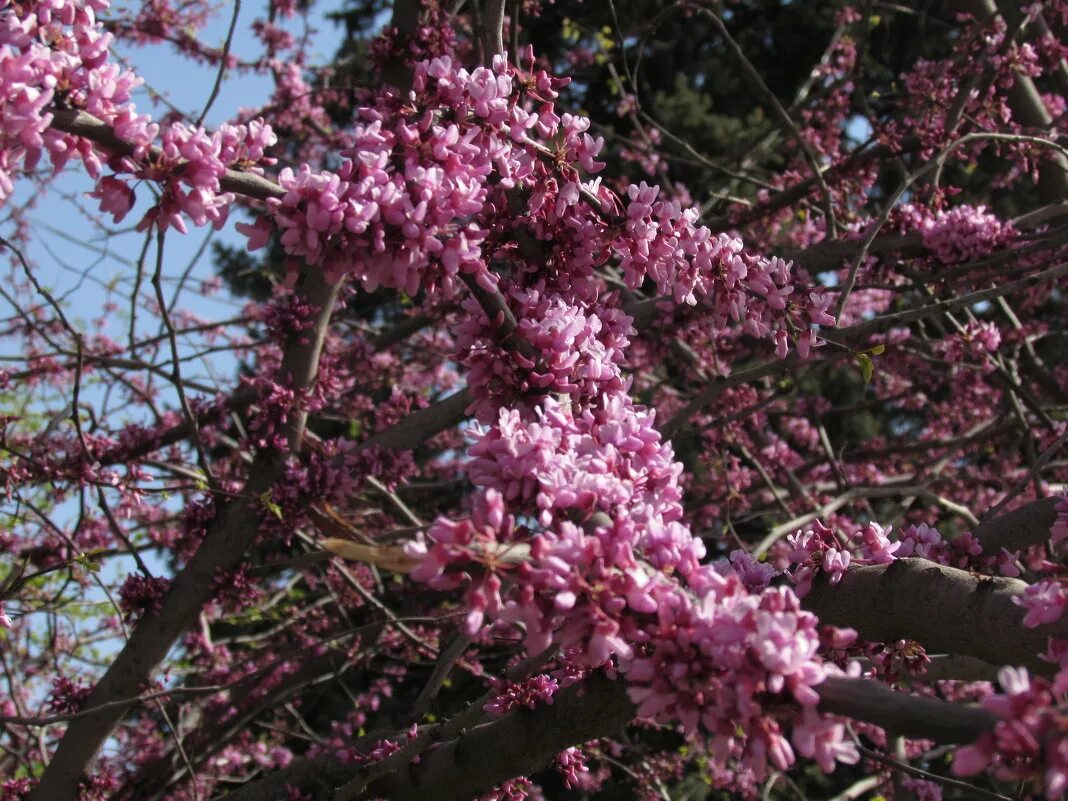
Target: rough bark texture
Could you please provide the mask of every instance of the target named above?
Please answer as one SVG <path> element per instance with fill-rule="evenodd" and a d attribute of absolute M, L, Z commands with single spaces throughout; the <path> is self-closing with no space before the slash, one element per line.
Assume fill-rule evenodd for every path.
<path fill-rule="evenodd" d="M 916 640 L 932 653 L 964 654 L 997 665 L 1021 665 L 1048 675 L 1052 667 L 1037 656 L 1045 651 L 1048 636 L 1068 637 L 1068 621 L 1031 629 L 1022 625 L 1025 610 L 1012 601 L 1026 590 L 1027 584 L 1016 579 L 987 577 L 920 559 L 901 559 L 889 564 L 850 568 L 835 587 L 820 579 L 802 602 L 825 623 L 855 628 L 862 639 L 888 643 L 903 639 Z"/>
<path fill-rule="evenodd" d="M 986 521 L 981 522 L 974 532 L 986 553 L 998 553 L 1003 548 L 1014 551 L 1047 541 L 1050 537 L 1050 529 L 1056 518 L 1056 506 L 1058 499 L 1053 496 L 1035 501 Z"/>
<path fill-rule="evenodd" d="M 546 766 L 555 755 L 566 748 L 622 731 L 634 717 L 635 709 L 626 692 L 626 684 L 597 675 L 587 681 L 557 693 L 553 704 L 520 710 L 467 731 L 463 736 L 438 745 L 415 762 L 370 784 L 360 798 L 384 798 L 393 801 L 464 801 L 517 776 L 526 775 Z M 922 737 L 943 744 L 969 743 L 996 724 L 994 716 L 978 708 L 904 694 L 861 678 L 829 678 L 819 687 L 821 711 L 867 721 L 906 736 Z M 297 761 L 288 768 L 224 796 L 223 801 L 283 801 L 289 784 L 309 793 L 318 801 L 333 801 L 334 789 L 356 778 L 360 772 L 359 766 L 322 759 Z"/>

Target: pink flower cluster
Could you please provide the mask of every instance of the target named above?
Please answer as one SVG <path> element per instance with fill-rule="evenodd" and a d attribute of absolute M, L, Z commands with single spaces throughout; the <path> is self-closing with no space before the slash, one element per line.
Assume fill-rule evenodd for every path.
<path fill-rule="evenodd" d="M 264 307 L 259 314 L 261 320 L 267 329 L 272 339 L 279 343 L 312 327 L 314 323 L 314 319 L 319 310 L 300 295 L 293 294 L 280 296 Z"/>
<path fill-rule="evenodd" d="M 255 120 L 247 125 L 223 125 L 213 133 L 178 122 L 163 128 L 160 148 L 152 153 L 146 164 L 133 166 L 134 177 L 153 179 L 163 187 L 163 199 L 148 212 L 139 224 L 139 231 L 154 225 L 163 231 L 172 226 L 184 234 L 187 229 L 182 215 L 188 216 L 197 227 L 210 223 L 218 230 L 226 220 L 228 209 L 236 196 L 221 190 L 220 180 L 229 168 L 258 174 L 276 161 L 265 153 L 278 140 L 271 127 L 260 120 Z M 106 210 L 121 209 L 115 186 L 107 194 L 99 184 L 96 192 L 102 195 Z"/>
<path fill-rule="evenodd" d="M 130 98 L 142 79 L 108 61 L 111 38 L 97 19 L 97 13 L 109 7 L 107 0 L 58 0 L 46 3 L 13 2 L 13 11 L 0 18 L 0 203 L 12 193 L 12 175 L 19 170 L 32 170 L 46 151 L 57 173 L 73 157 L 81 159 L 88 174 L 98 180 L 91 196 L 101 200 L 101 208 L 120 221 L 134 204 L 134 193 L 124 178 L 99 174 L 105 161 L 117 172 L 158 181 L 163 185 L 163 199 L 147 213 L 138 226 L 185 231 L 184 214 L 197 225 L 222 225 L 234 195 L 220 190 L 219 179 L 228 168 L 257 172 L 275 162 L 264 153 L 276 140 L 269 126 L 258 120 L 245 125 L 225 125 L 213 133 L 176 122 L 163 129 L 160 149 L 151 149 L 161 129 L 145 115 L 138 115 Z M 50 128 L 58 106 L 85 111 L 111 126 L 116 137 L 134 147 L 130 159 L 96 151 L 91 141 Z"/>
<path fill-rule="evenodd" d="M 566 788 L 573 789 L 579 786 L 583 774 L 587 774 L 589 770 L 584 752 L 579 748 L 572 747 L 560 752 L 554 759 L 553 767 L 561 774 Z"/>
<path fill-rule="evenodd" d="M 54 713 L 61 714 L 77 712 L 91 692 L 93 688 L 79 681 L 73 680 L 65 676 L 58 676 L 52 680 L 51 695 L 48 702 L 48 709 Z"/>
<path fill-rule="evenodd" d="M 380 285 L 415 294 L 423 284 L 452 291 L 459 273 L 473 274 L 489 289 L 496 283 L 487 271 L 481 246 L 488 232 L 472 220 L 486 206 L 489 177 L 495 169 L 508 187 L 531 173 L 535 155 L 524 143 L 523 131 L 539 123 L 547 136 L 557 133 L 559 117 L 526 113 L 519 104 L 514 71 L 498 58 L 491 69 L 481 67 L 469 72 L 444 55 L 416 66 L 413 91 L 406 103 L 388 91 L 376 97 L 376 105 L 359 109 L 362 122 L 355 127 L 352 149 L 335 172 L 314 172 L 306 166 L 297 171 L 286 168 L 278 177 L 286 196 L 270 201 L 270 216 L 282 232 L 282 243 L 287 252 L 323 266 L 331 275 L 355 274 L 370 290 Z M 538 86 L 551 93 L 551 83 L 547 78 Z"/>
<path fill-rule="evenodd" d="M 802 597 L 808 594 L 816 574 L 821 570 L 829 574 L 831 584 L 837 584 L 852 560 L 851 552 L 837 540 L 833 531 L 818 520 L 812 523 L 810 528 L 798 531 L 794 534 L 787 537 L 788 559 L 794 567 L 790 574 L 797 586 L 797 592 Z"/>
<path fill-rule="evenodd" d="M 552 704 L 558 685 L 557 680 L 546 674 L 539 674 L 519 683 L 507 681 L 497 683 L 496 689 L 498 694 L 484 706 L 484 710 L 496 716 L 502 716 L 519 707 L 530 709 L 542 704 Z"/>
<path fill-rule="evenodd" d="M 888 526 L 885 528 L 873 521 L 867 524 L 859 533 L 861 541 L 861 554 L 863 559 L 874 564 L 883 564 L 891 562 L 896 558 L 895 554 L 901 549 L 903 542 L 892 542 L 888 536 L 892 527 Z"/>
<path fill-rule="evenodd" d="M 8 198 L 13 190 L 12 176 L 20 169 L 34 170 L 43 152 L 47 152 L 57 172 L 72 156 L 81 157 L 90 175 L 97 176 L 101 161 L 86 141 L 51 130 L 53 102 L 61 98 L 67 106 L 86 110 L 122 129 L 123 133 L 136 135 L 126 141 L 141 143 L 150 141 L 155 132 L 145 116 L 137 116 L 129 102 L 131 91 L 141 83 L 132 73 L 107 62 L 111 38 L 99 25 L 96 14 L 109 6 L 105 0 L 61 0 L 49 3 L 15 2 L 0 18 L 0 203 Z"/>
<path fill-rule="evenodd" d="M 942 264 L 954 264 L 975 260 L 1012 241 L 1016 234 L 1011 222 L 1005 222 L 982 206 L 976 207 L 962 205 L 933 213 L 922 205 L 904 204 L 895 210 L 895 219 L 907 230 L 920 231 L 924 244 Z"/>
<path fill-rule="evenodd" d="M 992 695 L 982 700 L 982 706 L 1001 718 L 992 733 L 985 734 L 974 744 L 960 748 L 955 752 L 952 769 L 957 775 L 972 775 L 992 766 L 995 775 L 1003 780 L 1044 779 L 1047 798 L 1061 798 L 1068 789 L 1068 718 L 1054 700 L 1054 687 L 1044 678 L 1031 678 L 1024 668 L 1003 667 L 998 676 L 1003 693 Z"/>
<path fill-rule="evenodd" d="M 525 801 L 536 788 L 530 780 L 524 777 L 518 777 L 498 786 L 478 797 L 475 801 Z"/>
<path fill-rule="evenodd" d="M 950 363 L 957 363 L 968 357 L 978 360 L 982 364 L 986 364 L 986 355 L 996 352 L 1001 343 L 1001 332 L 995 323 L 988 321 L 978 322 L 970 320 L 965 327 L 964 331 L 943 340 L 943 354 L 946 361 Z M 987 369 L 993 369 L 992 364 Z"/>
<path fill-rule="evenodd" d="M 814 687 L 824 679 L 825 671 L 816 654 L 820 644 L 816 617 L 801 610 L 799 600 L 787 587 L 770 588 L 761 593 L 749 593 L 739 579 L 703 567 L 692 579 L 693 592 L 670 586 L 657 587 L 655 620 L 636 631 L 637 655 L 621 661 L 621 669 L 632 684 L 631 696 L 639 706 L 639 715 L 661 721 L 680 720 L 687 731 L 695 731 L 699 725 L 717 736 L 713 747 L 720 750 L 720 757 L 725 760 L 739 743 L 734 721 L 750 734 L 749 755 L 768 758 L 781 770 L 793 763 L 793 756 L 787 743 L 771 720 L 765 720 L 759 696 L 786 693 L 804 706 L 814 706 L 819 699 Z"/>
<path fill-rule="evenodd" d="M 1059 581 L 1055 579 L 1043 579 L 1033 584 L 1029 584 L 1023 595 L 1013 597 L 1013 602 L 1027 610 L 1023 622 L 1025 626 L 1034 627 L 1055 622 L 1061 618 L 1068 603 L 1068 593 Z"/>
<path fill-rule="evenodd" d="M 149 578 L 137 573 L 131 573 L 119 589 L 119 607 L 127 620 L 135 620 L 158 613 L 162 607 L 162 600 L 171 583 L 169 579 L 158 577 Z"/>
<path fill-rule="evenodd" d="M 333 172 L 283 169 L 278 180 L 286 195 L 267 201 L 287 252 L 323 267 L 331 277 L 354 274 L 369 290 L 383 285 L 413 295 L 421 288 L 452 294 L 459 275 L 471 275 L 485 291 L 500 292 L 519 325 L 501 334 L 502 319 L 469 299 L 456 326 L 458 361 L 469 369 L 474 411 L 482 421 L 492 420 L 501 406 L 527 402 L 543 393 L 566 394 L 578 405 L 623 388 L 619 367 L 631 333 L 629 319 L 614 307 L 619 299 L 600 290 L 592 271 L 614 255 L 620 258 L 628 285 L 637 289 L 647 277 L 677 303 L 709 302 L 713 323 L 723 329 L 731 322 L 750 335 L 774 339 L 777 352 L 784 357 L 793 338 L 803 356 L 818 342 L 812 325 L 833 325 L 828 298 L 794 291 L 790 263 L 744 254 L 740 241 L 696 226 L 697 209 L 683 210 L 677 201 L 659 200 L 656 187 L 632 187 L 627 209 L 599 183 L 580 184 L 578 171 L 595 172 L 604 166 L 595 159 L 604 143 L 588 134 L 589 119 L 556 113 L 552 102 L 561 83 L 540 71 L 525 72 L 501 60 L 469 72 L 444 55 L 416 65 L 413 90 L 405 99 L 388 90 L 367 98 L 343 163 Z M 527 237 L 555 244 L 542 278 L 528 251 L 517 253 L 513 238 L 486 239 L 502 218 L 506 208 L 510 227 L 528 225 Z M 490 256 L 513 262 L 520 254 L 523 266 L 503 282 L 488 266 Z M 253 249 L 266 243 L 269 229 L 261 223 L 244 227 Z M 527 191 L 526 218 L 515 219 L 513 188 Z"/>
<path fill-rule="evenodd" d="M 1001 575 L 1014 577 L 1020 575 L 1015 563 L 1020 554 L 1002 549 L 999 554 L 985 553 L 980 543 L 971 532 L 966 531 L 951 540 L 944 539 L 938 530 L 923 523 L 905 526 L 900 535 L 901 547 L 895 554 L 897 558 L 916 557 L 963 569 L 973 569 L 983 572 L 998 571 Z"/>
<path fill-rule="evenodd" d="M 652 425 L 654 417 L 617 393 L 578 413 L 547 397 L 529 422 L 516 411 L 501 410 L 497 424 L 479 435 L 470 452 L 469 477 L 480 489 L 469 519 L 435 521 L 424 539 L 409 543 L 407 553 L 421 562 L 411 576 L 441 589 L 470 581 L 466 599 L 473 625 L 488 617 L 499 629 L 521 628 L 529 652 L 539 652 L 554 642 L 566 650 L 568 664 L 593 667 L 615 664 L 627 678 L 640 715 L 713 733 L 720 760 L 739 759 L 761 775 L 769 762 L 781 769 L 793 764 L 794 752 L 777 719 L 766 712 L 762 700 L 787 695 L 808 710 L 798 719 L 793 742 L 801 754 L 822 760 L 856 761 L 842 727 L 814 711 L 825 668 L 816 653 L 821 644 L 816 617 L 801 610 L 797 596 L 789 588 L 768 588 L 765 574 L 743 560 L 702 566 L 704 547 L 682 521 L 680 467 Z"/>
<path fill-rule="evenodd" d="M 884 527 L 873 521 L 844 540 L 839 540 L 832 530 L 817 520 L 807 528 L 787 537 L 785 542 L 774 545 L 775 563 L 791 577 L 801 598 L 807 594 L 816 575 L 821 571 L 828 573 L 832 584 L 837 584 L 851 563 L 870 564 L 887 564 L 897 559 L 915 557 L 962 569 L 987 571 L 996 570 L 1006 576 L 1020 575 L 1015 563 L 1020 554 L 1003 549 L 997 555 L 984 553 L 980 543 L 971 532 L 964 532 L 952 540 L 946 540 L 936 529 L 924 524 L 908 524 L 894 541 L 890 537 L 891 527 Z"/>
<path fill-rule="evenodd" d="M 861 652 L 869 661 L 875 675 L 891 683 L 896 683 L 902 675 L 909 677 L 916 677 L 924 675 L 931 661 L 921 644 L 913 640 L 900 639 L 892 642 L 878 643 L 866 643 L 862 645 Z"/>
<path fill-rule="evenodd" d="M 738 549 L 731 552 L 727 558 L 721 559 L 713 563 L 713 567 L 722 575 L 736 575 L 750 592 L 760 593 L 769 586 L 773 578 L 780 574 L 779 570 L 771 564 L 758 561 L 751 553 Z"/>
<path fill-rule="evenodd" d="M 473 411 L 482 421 L 491 421 L 502 406 L 513 403 L 514 399 L 547 394 L 570 396 L 573 403 L 585 404 L 602 394 L 619 392 L 625 387 L 621 367 L 629 338 L 633 333 L 630 317 L 609 305 L 592 312 L 536 286 L 508 291 L 508 299 L 519 324 L 509 338 L 499 335 L 500 320 L 490 320 L 476 300 L 470 297 L 461 304 L 468 315 L 455 328 L 458 361 L 469 369 L 468 386 L 475 397 Z"/>
<path fill-rule="evenodd" d="M 799 314 L 806 325 L 797 338 L 797 346 L 803 358 L 818 341 L 808 325 L 835 325 L 835 320 L 828 310 L 831 298 L 809 293 L 795 294 L 790 263 L 776 257 L 769 260 L 744 253 L 742 241 L 724 234 L 713 235 L 707 227 L 695 225 L 700 215 L 696 208 L 683 209 L 676 200 L 658 199 L 660 188 L 643 183 L 629 186 L 625 233 L 612 241 L 612 249 L 619 258 L 628 286 L 636 290 L 647 277 L 655 282 L 658 292 L 671 297 L 676 304 L 696 305 L 700 299 L 710 302 L 714 327 L 726 328 L 729 320 L 739 323 L 745 332 L 759 338 L 775 338 L 778 355 L 785 356 L 789 343 L 788 318 Z"/>

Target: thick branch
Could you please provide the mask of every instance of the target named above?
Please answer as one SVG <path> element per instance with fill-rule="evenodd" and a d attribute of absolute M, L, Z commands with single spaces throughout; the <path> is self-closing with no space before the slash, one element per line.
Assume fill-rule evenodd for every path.
<path fill-rule="evenodd" d="M 825 240 L 801 250 L 787 254 L 790 259 L 799 263 L 812 272 L 838 269 L 842 266 L 842 262 L 853 257 L 863 244 L 863 239 L 839 239 L 837 240 Z M 877 236 L 867 251 L 871 255 L 879 256 L 896 253 L 904 258 L 925 256 L 930 252 L 923 242 L 920 233 L 892 234 Z"/>
<path fill-rule="evenodd" d="M 408 49 L 409 40 L 418 27 L 421 4 L 418 0 L 394 0 L 390 26 L 396 30 L 397 44 L 393 54 L 388 57 L 383 65 L 382 79 L 383 83 L 399 87 L 409 86 L 411 82 L 411 73 L 403 55 Z"/>
<path fill-rule="evenodd" d="M 477 727 L 421 756 L 420 761 L 371 783 L 362 797 L 386 798 L 392 801 L 463 801 L 517 776 L 528 775 L 544 767 L 560 750 L 622 731 L 636 713 L 623 681 L 611 681 L 599 675 L 556 694 L 553 704 L 530 710 L 521 709 L 495 721 Z M 870 722 L 908 736 L 921 737 L 943 744 L 970 743 L 997 722 L 991 714 L 977 708 L 903 694 L 865 679 L 828 678 L 819 688 L 820 710 Z M 358 776 L 359 766 L 341 765 L 332 760 L 320 760 L 296 762 L 288 768 L 225 796 L 223 801 L 278 801 L 286 797 L 287 785 L 293 785 L 323 801 L 332 797 L 331 789 Z"/>
<path fill-rule="evenodd" d="M 1050 537 L 1050 529 L 1056 518 L 1057 497 L 1047 497 L 1027 504 L 1012 511 L 982 522 L 976 528 L 973 533 L 979 540 L 985 552 L 992 554 L 999 553 L 1002 548 L 1012 551 L 1046 542 Z"/>
<path fill-rule="evenodd" d="M 363 445 L 402 450 L 413 449 L 438 433 L 460 423 L 468 416 L 466 410 L 472 401 L 470 391 L 466 387 L 450 396 L 408 416 L 392 427 L 370 437 Z"/>
<path fill-rule="evenodd" d="M 505 13 L 505 0 L 487 0 L 486 4 L 484 45 L 486 62 L 491 62 L 493 57 L 497 55 L 505 55 L 503 36 L 503 29 Z"/>
<path fill-rule="evenodd" d="M 984 732 L 993 728 L 997 720 L 993 714 L 977 707 L 953 704 L 931 698 L 927 698 L 894 691 L 882 684 L 872 681 L 842 678 L 829 678 L 817 688 L 820 699 L 819 708 L 823 712 L 845 716 L 875 724 L 900 736 L 931 740 L 943 744 L 959 744 L 973 742 Z"/>
<path fill-rule="evenodd" d="M 480 727 L 423 755 L 418 764 L 384 777 L 370 785 L 364 795 L 368 798 L 388 797 L 392 801 L 425 801 L 428 795 L 436 801 L 466 801 L 483 791 L 517 776 L 527 775 L 545 767 L 555 755 L 566 748 L 622 731 L 634 717 L 634 708 L 626 694 L 624 683 L 597 676 L 557 694 L 553 704 L 530 711 L 524 710 Z"/>
<path fill-rule="evenodd" d="M 909 558 L 888 564 L 850 568 L 835 587 L 820 579 L 803 601 L 805 607 L 819 616 L 822 623 L 855 628 L 862 639 L 878 642 L 892 642 L 902 639 L 916 640 L 930 652 L 968 655 L 996 665 L 1021 665 L 1048 675 L 1052 667 L 1037 656 L 1046 650 L 1048 637 L 1068 637 L 1068 621 L 1027 629 L 1022 622 L 1026 611 L 1012 601 L 1024 592 L 1028 584 L 1016 579 L 986 577 L 921 559 Z"/>

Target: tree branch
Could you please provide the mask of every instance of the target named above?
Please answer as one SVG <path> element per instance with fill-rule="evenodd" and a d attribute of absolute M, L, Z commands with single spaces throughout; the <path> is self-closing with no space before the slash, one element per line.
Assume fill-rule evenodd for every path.
<path fill-rule="evenodd" d="M 364 445 L 401 450 L 413 449 L 436 434 L 462 422 L 468 416 L 466 410 L 472 401 L 469 389 L 465 387 L 452 395 L 408 416 L 395 425 L 368 438 Z"/>
<path fill-rule="evenodd" d="M 140 621 L 131 636 L 84 703 L 86 707 L 102 706 L 101 712 L 72 721 L 28 801 L 74 801 L 82 775 L 115 726 L 129 712 L 130 704 L 113 704 L 120 699 L 136 698 L 175 642 L 195 620 L 203 605 L 215 594 L 215 583 L 220 571 L 234 568 L 257 535 L 262 509 L 257 499 L 281 477 L 286 455 L 271 451 L 258 452 L 249 473 L 250 477 L 240 497 L 220 507 L 208 527 L 205 539 L 163 598 L 161 611 Z M 340 284 L 328 285 L 320 271 L 306 268 L 295 290 L 318 309 L 313 328 L 288 342 L 278 376 L 298 389 L 311 388 L 317 373 L 320 352 Z M 294 408 L 287 424 L 286 437 L 294 448 L 300 443 L 307 412 Z"/>
<path fill-rule="evenodd" d="M 1034 501 L 1016 509 L 980 523 L 973 532 L 982 545 L 984 552 L 995 554 L 1004 548 L 1010 551 L 1018 550 L 1048 541 L 1050 537 L 1050 530 L 1056 518 L 1057 497 L 1048 497 Z"/>
<path fill-rule="evenodd" d="M 118 137 L 110 125 L 86 112 L 77 110 L 54 108 L 50 110 L 53 116 L 51 127 L 60 131 L 82 137 L 119 156 L 133 157 L 136 149 L 134 145 Z M 232 169 L 226 171 L 219 180 L 221 188 L 226 191 L 261 200 L 285 196 L 285 190 L 269 179 L 252 173 L 241 172 Z M 154 146 L 149 149 L 152 158 L 159 158 L 163 151 Z"/>
<path fill-rule="evenodd" d="M 993 728 L 998 720 L 993 714 L 980 708 L 897 692 L 880 683 L 861 679 L 829 678 L 816 688 L 820 698 L 819 709 L 824 712 L 852 718 L 877 725 L 900 736 L 931 740 L 941 744 L 959 744 L 972 742 L 985 732 Z"/>
<path fill-rule="evenodd" d="M 1068 620 L 1031 629 L 1021 623 L 1026 611 L 1012 600 L 1024 593 L 1028 584 L 1016 579 L 987 577 L 917 558 L 898 559 L 891 564 L 854 567 L 846 571 L 836 587 L 821 578 L 803 600 L 803 606 L 817 615 L 822 623 L 855 628 L 862 639 L 877 642 L 892 642 L 902 639 L 916 640 L 931 653 L 965 654 L 996 665 L 1024 665 L 1035 672 L 1049 675 L 1054 667 L 1038 658 L 1046 649 L 1048 637 L 1068 637 Z"/>
<path fill-rule="evenodd" d="M 506 54 L 503 39 L 503 29 L 505 13 L 505 0 L 486 0 L 486 13 L 484 22 L 485 30 L 484 42 L 486 63 L 491 62 L 494 56 Z"/>
<path fill-rule="evenodd" d="M 522 709 L 478 727 L 421 755 L 420 761 L 372 782 L 360 798 L 386 798 L 392 801 L 465 801 L 516 776 L 527 775 L 545 767 L 555 755 L 566 748 L 622 731 L 634 717 L 635 709 L 627 694 L 625 681 L 611 681 L 600 674 L 556 694 L 553 703 L 530 710 Z M 969 743 L 994 726 L 996 717 L 979 708 L 908 695 L 867 680 L 832 676 L 819 685 L 820 710 L 866 721 L 908 736 L 922 737 L 943 744 Z M 344 765 L 329 759 L 298 760 L 287 768 L 224 796 L 223 801 L 282 801 L 290 784 L 324 801 L 333 797 L 331 790 L 359 776 L 360 765 Z"/>
<path fill-rule="evenodd" d="M 1013 85 L 1007 90 L 1007 97 L 1015 122 L 1029 127 L 1047 130 L 1052 128 L 1054 121 L 1033 80 L 1028 76 L 1016 71 L 1013 75 Z M 1056 152 L 1051 159 L 1040 164 L 1038 190 L 1044 200 L 1053 204 L 1068 199 L 1068 158 Z M 956 0 L 952 5 L 973 15 L 980 20 L 990 18 L 1000 14 L 995 0 Z"/>

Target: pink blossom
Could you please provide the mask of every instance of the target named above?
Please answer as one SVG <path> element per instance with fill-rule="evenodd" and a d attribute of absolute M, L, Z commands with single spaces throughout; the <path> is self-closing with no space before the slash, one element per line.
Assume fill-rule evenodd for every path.
<path fill-rule="evenodd" d="M 1056 517 L 1050 529 L 1050 533 L 1051 539 L 1054 545 L 1059 545 L 1068 538 L 1068 492 L 1060 496 L 1055 505 Z"/>
<path fill-rule="evenodd" d="M 104 176 L 98 180 L 96 188 L 89 196 L 97 198 L 101 201 L 101 210 L 110 213 L 114 216 L 114 222 L 119 223 L 127 215 L 135 200 L 134 192 L 127 183 L 113 176 Z"/>
<path fill-rule="evenodd" d="M 558 684 L 556 680 L 547 674 L 539 674 L 519 683 L 505 682 L 497 688 L 498 694 L 483 707 L 486 711 L 496 716 L 502 716 L 514 709 L 521 707 L 532 709 L 542 704 L 552 704 L 553 698 L 558 689 Z"/>
<path fill-rule="evenodd" d="M 832 585 L 838 583 L 850 563 L 851 557 L 848 551 L 833 548 L 829 548 L 824 554 L 822 565 L 824 570 L 830 574 L 830 582 Z"/>
<path fill-rule="evenodd" d="M 1027 613 L 1023 620 L 1025 626 L 1034 627 L 1055 622 L 1061 617 L 1068 602 L 1068 596 L 1059 582 L 1052 579 L 1044 579 L 1027 587 L 1023 595 L 1014 596 L 1012 600 L 1016 604 L 1026 609 Z"/>
<path fill-rule="evenodd" d="M 581 749 L 572 747 L 560 752 L 554 759 L 554 767 L 561 775 L 566 788 L 573 789 L 579 785 L 581 775 L 589 772 L 584 753 Z"/>
<path fill-rule="evenodd" d="M 884 528 L 875 522 L 871 522 L 860 532 L 862 543 L 862 549 L 863 557 L 877 564 L 883 564 L 891 562 L 896 558 L 893 554 L 901 548 L 902 542 L 891 542 L 888 537 L 890 527 Z"/>
<path fill-rule="evenodd" d="M 856 764 L 861 759 L 854 743 L 847 737 L 844 724 L 828 718 L 821 717 L 811 708 L 806 708 L 800 723 L 794 727 L 792 739 L 797 751 L 804 756 L 815 759 L 818 765 L 826 772 L 832 771 L 836 761 L 846 764 Z"/>

